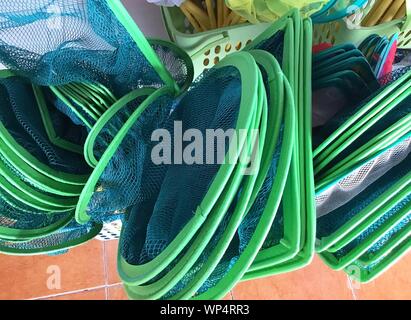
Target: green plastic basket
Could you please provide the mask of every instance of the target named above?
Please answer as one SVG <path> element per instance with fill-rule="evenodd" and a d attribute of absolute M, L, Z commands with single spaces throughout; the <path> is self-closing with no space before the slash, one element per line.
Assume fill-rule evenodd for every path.
<path fill-rule="evenodd" d="M 389 37 L 397 33 L 399 34 L 398 44 L 398 48 L 407 49 L 411 49 L 411 0 L 406 0 L 407 12 L 407 16 L 402 19 L 398 19 L 372 27 L 363 27 L 360 25 L 363 18 L 373 5 L 369 0 L 367 5 L 359 9 L 356 13 L 349 17 L 328 23 L 316 24 L 314 26 L 314 44 L 319 44 L 325 42 L 329 42 L 333 44 L 338 44 L 350 42 L 358 46 L 366 37 L 372 34 L 376 34 Z"/>
<path fill-rule="evenodd" d="M 175 42 L 180 47 L 186 51 L 192 57 L 194 68 L 194 77 L 196 77 L 206 69 L 210 68 L 216 64 L 228 54 L 239 51 L 267 28 L 270 24 L 266 23 L 256 24 L 252 24 L 246 23 L 193 34 L 193 29 L 189 26 L 184 15 L 178 7 L 162 7 L 161 9 L 165 26 L 171 40 Z"/>

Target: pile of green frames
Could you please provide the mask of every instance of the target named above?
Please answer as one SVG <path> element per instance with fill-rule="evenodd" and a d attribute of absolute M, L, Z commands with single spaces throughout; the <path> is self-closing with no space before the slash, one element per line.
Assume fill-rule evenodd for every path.
<path fill-rule="evenodd" d="M 108 132 L 103 138 L 100 134 L 103 126 L 118 115 L 118 111 L 130 95 L 117 99 L 109 89 L 101 84 L 89 82 L 72 83 L 56 86 L 40 86 L 32 84 L 29 79 L 4 69 L 0 74 L 0 99 L 2 103 L 0 130 L 0 216 L 0 252 L 8 254 L 25 255 L 63 252 L 67 249 L 81 244 L 95 237 L 101 230 L 102 224 L 121 218 L 121 211 L 110 212 L 97 216 L 86 223 L 74 215 L 77 209 L 83 205 L 82 200 L 88 182 L 93 176 L 93 169 L 97 164 L 101 156 L 127 120 L 128 114 L 116 118 L 116 127 L 111 121 Z M 181 86 L 182 90 L 192 81 L 193 69 L 191 61 L 187 54 L 173 44 L 162 40 L 146 40 L 141 34 L 134 32 L 134 37 L 156 70 L 171 86 L 172 93 Z M 111 8 L 131 33 L 135 27 L 124 13 L 124 8 L 118 1 L 109 1 Z M 146 88 L 136 89 L 146 95 L 151 94 L 156 88 Z"/>
<path fill-rule="evenodd" d="M 254 150 L 258 141 L 258 149 L 254 151 L 258 166 L 254 165 L 252 174 L 247 174 L 241 162 L 231 165 L 221 165 L 207 194 L 198 199 L 196 194 L 186 194 L 177 182 L 174 187 L 184 202 L 198 201 L 196 213 L 189 219 L 185 219 L 169 242 L 156 250 L 150 236 L 154 229 L 163 227 L 156 225 L 156 208 L 162 203 L 163 185 L 159 192 L 159 198 L 154 200 L 152 216 L 142 213 L 148 208 L 139 203 L 127 210 L 118 253 L 118 270 L 130 299 L 215 299 L 223 297 L 238 281 L 281 273 L 299 268 L 309 263 L 313 256 L 315 235 L 314 183 L 312 178 L 311 145 L 311 87 L 300 85 L 311 81 L 311 21 L 302 19 L 297 11 L 293 11 L 273 25 L 240 53 L 230 55 L 196 80 L 186 93 L 182 94 L 176 109 L 189 106 L 201 114 L 207 111 L 197 109 L 196 97 L 203 94 L 203 86 L 207 85 L 211 95 L 222 87 L 227 88 L 221 93 L 224 97 L 233 86 L 224 84 L 231 79 L 230 73 L 237 70 L 240 99 L 236 131 L 244 127 L 241 114 L 247 114 L 248 127 L 259 131 L 258 139 L 248 139 L 243 148 L 247 155 Z M 182 215 L 177 208 L 167 212 L 168 217 Z M 226 80 L 219 75 L 219 70 L 225 70 Z M 167 169 L 169 173 L 178 170 L 171 165 Z"/>
<path fill-rule="evenodd" d="M 314 151 L 314 168 L 316 177 L 317 229 L 317 240 L 316 249 L 320 256 L 331 268 L 344 271 L 359 281 L 368 282 L 376 277 L 404 254 L 409 247 L 411 208 L 411 121 L 411 90 L 410 83 L 411 71 L 398 78 L 393 78 L 390 84 L 386 85 L 359 107 L 340 113 L 341 123 Z"/>

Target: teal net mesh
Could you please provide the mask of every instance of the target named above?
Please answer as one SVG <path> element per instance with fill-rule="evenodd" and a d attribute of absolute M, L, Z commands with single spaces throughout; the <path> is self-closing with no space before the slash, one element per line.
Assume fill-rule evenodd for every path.
<path fill-rule="evenodd" d="M 280 65 L 282 66 L 284 59 L 284 51 L 285 31 L 278 31 L 266 39 L 261 41 L 252 46 L 258 49 L 266 51 L 273 55 Z M 283 207 L 281 203 L 273 223 L 262 248 L 266 249 L 278 245 L 284 234 L 284 224 Z M 261 201 L 265 203 L 269 194 L 275 173 L 275 163 L 279 159 L 274 159 L 269 171 L 268 175 L 261 189 L 258 197 L 255 201 Z M 266 89 L 268 101 L 270 97 L 268 88 Z M 283 127 L 280 131 L 282 136 Z M 267 83 L 265 83 L 265 84 L 267 88 Z M 264 72 L 262 72 L 263 76 Z"/>
<path fill-rule="evenodd" d="M 27 187 L 25 193 L 29 192 L 33 196 L 43 195 L 54 198 L 55 202 L 57 202 L 64 207 L 69 207 L 74 208 L 77 202 L 77 197 L 61 197 L 57 195 L 45 191 L 40 187 L 32 180 L 29 179 L 12 165 L 0 152 L 0 172 L 1 178 L 6 180 L 9 185 L 11 181 L 20 183 Z M 51 211 L 58 211 L 57 209 Z"/>
<path fill-rule="evenodd" d="M 152 260 L 161 253 L 193 216 L 198 206 L 203 199 L 220 167 L 219 156 L 216 143 L 212 143 L 211 150 L 204 139 L 201 144 L 205 151 L 202 155 L 200 163 L 187 164 L 185 161 L 178 165 L 176 157 L 171 164 L 157 166 L 153 164 L 150 154 L 146 152 L 146 160 L 136 162 L 145 166 L 135 173 L 142 174 L 146 177 L 141 187 L 136 186 L 137 193 L 131 197 L 129 203 L 135 206 L 126 220 L 120 246 L 122 256 L 131 264 L 142 264 Z M 195 129 L 206 138 L 206 130 L 222 129 L 226 133 L 230 129 L 235 128 L 241 99 L 241 80 L 238 70 L 233 67 L 225 67 L 217 69 L 211 69 L 198 78 L 186 93 L 174 103 L 173 111 L 166 120 L 155 127 L 167 129 L 173 138 L 175 120 L 181 124 L 181 133 L 188 129 Z M 215 157 L 212 165 L 207 161 L 206 156 L 211 154 Z M 175 151 L 180 152 L 174 144 L 169 154 L 173 155 Z M 190 141 L 183 141 L 182 150 L 188 146 Z M 153 129 L 144 131 L 149 139 Z M 229 144 L 225 142 L 224 157 Z M 232 132 L 228 134 L 226 142 L 230 139 Z M 157 122 L 159 118 L 157 114 L 153 119 Z M 153 112 L 155 108 L 150 108 L 147 112 Z M 163 105 L 159 110 L 165 110 Z"/>
<path fill-rule="evenodd" d="M 173 97 L 168 95 L 164 95 L 148 106 L 131 128 L 113 156 L 99 179 L 97 187 L 87 207 L 87 212 L 94 220 L 100 220 L 110 215 L 120 212 L 125 212 L 127 208 L 137 203 L 144 203 L 156 195 L 161 185 L 165 170 L 165 165 L 155 165 L 151 159 L 151 150 L 157 142 L 151 141 L 151 135 L 154 130 L 162 128 L 170 129 L 173 118 L 170 114 L 171 109 L 173 105 Z"/>
<path fill-rule="evenodd" d="M 17 0 L 0 2 L 0 61 L 9 68 L 27 77 L 33 82 L 40 85 L 61 85 L 72 82 L 82 82 L 86 81 L 101 83 L 107 87 L 117 96 L 121 96 L 140 86 L 162 86 L 163 83 L 141 51 L 126 30 L 116 18 L 106 2 L 97 0 L 40 0 L 28 1 Z"/>
<path fill-rule="evenodd" d="M 126 122 L 132 114 L 148 96 L 143 94 L 142 96 L 138 97 L 125 105 L 112 116 L 103 127 L 100 131 L 97 137 L 93 146 L 93 153 L 97 160 L 99 160 L 116 135 Z"/>
<path fill-rule="evenodd" d="M 68 224 L 68 225 L 49 235 L 27 241 L 21 241 L 17 242 L 4 240 L 0 240 L 0 252 L 27 254 L 55 252 L 60 254 L 62 249 L 64 254 L 66 252 L 65 249 L 75 245 L 79 245 L 89 240 L 93 237 L 100 228 L 92 223 L 80 225 L 73 221 Z"/>
<path fill-rule="evenodd" d="M 43 228 L 64 220 L 73 215 L 73 212 L 64 212 L 52 214 L 38 210 L 37 211 L 13 198 L 6 194 L 3 189 L 0 188 L 0 226 L 18 231 L 19 230 L 33 230 Z"/>
<path fill-rule="evenodd" d="M 1 109 L 0 118 L 1 123 L 12 137 L 25 149 L 38 160 L 56 170 L 63 172 L 78 174 L 83 174 L 89 172 L 90 170 L 82 155 L 65 150 L 57 146 L 50 141 L 43 123 L 41 115 L 30 83 L 19 77 L 0 78 L 0 111 Z M 74 135 L 81 136 L 84 134 L 81 129 L 76 134 L 72 127 L 71 135 L 75 140 Z M 54 114 L 53 120 L 57 120 L 60 115 L 62 122 L 65 116 L 61 114 Z M 57 123 L 53 125 L 56 127 Z"/>
<path fill-rule="evenodd" d="M 253 49 L 258 49 L 266 51 L 272 54 L 276 59 L 281 66 L 283 62 L 284 48 L 284 42 L 285 32 L 283 31 L 278 31 L 266 39 L 263 40 L 258 43 L 253 43 L 252 45 Z"/>
<path fill-rule="evenodd" d="M 83 146 L 86 139 L 88 133 L 81 120 L 78 119 L 76 115 L 71 112 L 69 108 L 59 99 L 46 87 L 39 87 L 44 97 L 46 103 L 47 111 L 51 118 L 53 125 L 54 130 L 57 136 L 78 146 Z"/>

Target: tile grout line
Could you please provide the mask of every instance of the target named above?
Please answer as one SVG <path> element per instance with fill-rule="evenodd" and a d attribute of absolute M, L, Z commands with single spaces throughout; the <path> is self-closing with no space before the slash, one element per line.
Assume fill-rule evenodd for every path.
<path fill-rule="evenodd" d="M 53 297 L 57 297 L 70 294 L 75 294 L 87 291 L 92 291 L 105 288 L 105 285 L 101 285 L 99 286 L 87 288 L 78 289 L 78 290 L 67 291 L 55 294 L 37 297 L 26 299 L 27 300 L 36 300 L 49 298 Z"/>
<path fill-rule="evenodd" d="M 37 297 L 26 299 L 29 300 L 36 300 L 62 296 L 72 294 L 76 294 L 87 291 L 91 291 L 95 290 L 102 289 L 104 288 L 105 292 L 105 297 L 107 301 L 108 299 L 108 288 L 112 286 L 120 285 L 122 283 L 117 283 L 110 285 L 108 283 L 108 268 L 106 256 L 106 248 L 105 241 L 101 241 L 102 243 L 103 268 L 104 278 L 104 284 L 94 287 L 85 288 L 69 291 L 67 291 L 55 294 Z"/>
<path fill-rule="evenodd" d="M 108 287 L 107 288 L 108 282 L 108 270 L 106 250 L 106 242 L 104 241 L 102 241 L 103 247 L 103 268 L 105 285 L 104 289 L 105 291 L 105 300 L 109 300 Z"/>
<path fill-rule="evenodd" d="M 87 291 L 92 291 L 100 289 L 104 289 L 122 285 L 122 283 L 121 282 L 117 283 L 108 285 L 102 285 L 94 287 L 84 288 L 76 290 L 68 291 L 63 292 L 55 294 L 43 296 L 25 299 L 28 300 L 35 300 L 44 299 L 48 298 L 55 297 L 72 294 L 75 294 Z"/>

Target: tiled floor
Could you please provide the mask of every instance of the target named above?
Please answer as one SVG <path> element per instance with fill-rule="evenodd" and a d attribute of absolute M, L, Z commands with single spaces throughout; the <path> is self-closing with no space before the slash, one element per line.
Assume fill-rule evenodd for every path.
<path fill-rule="evenodd" d="M 79 300 L 92 299 L 97 300 L 101 299 L 120 300 L 127 299 L 116 271 L 117 241 L 102 242 L 94 240 L 87 244 L 71 250 L 65 255 L 55 256 L 14 257 L 0 254 L 0 299 L 75 299 Z M 316 257 L 310 266 L 294 272 L 258 280 L 243 282 L 239 284 L 227 295 L 226 299 L 411 299 L 411 279 L 410 274 L 411 254 L 407 254 L 401 261 L 379 278 L 370 284 L 358 286 L 358 284 L 350 282 L 344 273 L 332 271 Z"/>

